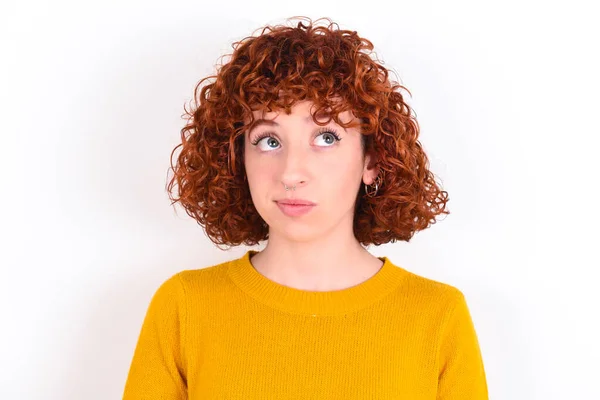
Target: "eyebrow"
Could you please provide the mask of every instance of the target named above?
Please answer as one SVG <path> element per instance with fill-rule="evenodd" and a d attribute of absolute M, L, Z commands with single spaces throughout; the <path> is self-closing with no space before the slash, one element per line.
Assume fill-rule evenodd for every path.
<path fill-rule="evenodd" d="M 280 127 L 279 123 L 276 122 L 272 120 L 264 119 L 261 119 L 263 118 L 255 120 L 255 121 L 251 126 L 248 132 L 251 133 L 253 130 L 262 125 Z M 306 117 L 305 116 L 304 120 L 306 124 L 309 124 L 310 122 L 314 122 L 313 119 L 312 115 L 310 115 Z M 328 116 L 331 114 L 322 113 L 318 115 L 321 116 Z M 346 131 L 345 127 L 343 129 Z"/>

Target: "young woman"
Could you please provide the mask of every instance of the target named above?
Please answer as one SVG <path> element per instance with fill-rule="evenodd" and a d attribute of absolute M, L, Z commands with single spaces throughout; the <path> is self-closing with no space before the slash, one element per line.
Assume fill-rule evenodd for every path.
<path fill-rule="evenodd" d="M 266 27 L 260 35 L 238 42 L 230 61 L 220 67 L 215 81 L 195 91 L 198 101 L 182 134 L 182 149 L 168 190 L 178 187 L 177 201 L 201 224 L 215 245 L 254 245 L 267 240 L 263 251 L 248 250 L 242 257 L 208 267 L 182 271 L 165 280 L 152 298 L 141 330 L 124 391 L 124 400 L 241 399 L 340 399 L 481 400 L 489 398 L 479 343 L 464 295 L 454 286 L 425 278 L 392 263 L 388 257 L 373 257 L 365 247 L 409 238 L 434 223 L 438 215 L 447 213 L 448 194 L 437 185 L 418 139 L 419 128 L 399 89 L 404 87 L 388 79 L 388 71 L 365 52 L 374 46 L 353 31 L 336 29 L 336 24 L 318 26 L 310 21 L 292 26 Z"/>

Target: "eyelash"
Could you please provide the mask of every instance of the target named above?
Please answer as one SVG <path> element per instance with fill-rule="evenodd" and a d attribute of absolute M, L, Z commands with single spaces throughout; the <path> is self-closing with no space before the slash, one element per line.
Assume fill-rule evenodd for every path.
<path fill-rule="evenodd" d="M 325 133 L 329 133 L 330 134 L 334 137 L 336 142 L 338 142 L 342 140 L 335 130 L 332 128 L 321 128 L 316 136 L 319 136 Z M 256 146 L 260 141 L 266 137 L 273 137 L 271 132 L 266 132 L 258 135 L 251 143 L 252 145 Z M 328 147 L 332 147 L 330 146 L 325 146 Z"/>

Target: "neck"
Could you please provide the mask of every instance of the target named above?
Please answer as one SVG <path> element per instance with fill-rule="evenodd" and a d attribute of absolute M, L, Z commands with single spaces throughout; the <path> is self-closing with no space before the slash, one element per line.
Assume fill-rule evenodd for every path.
<path fill-rule="evenodd" d="M 377 273 L 382 265 L 382 261 L 368 252 L 353 236 L 344 240 L 335 237 L 319 238 L 319 240 L 302 242 L 286 240 L 283 236 L 270 233 L 268 243 L 265 249 L 252 257 L 251 262 L 255 269 L 264 276 L 275 282 L 294 288 L 313 291 L 327 291 L 344 289 L 358 284 L 368 279 Z"/>

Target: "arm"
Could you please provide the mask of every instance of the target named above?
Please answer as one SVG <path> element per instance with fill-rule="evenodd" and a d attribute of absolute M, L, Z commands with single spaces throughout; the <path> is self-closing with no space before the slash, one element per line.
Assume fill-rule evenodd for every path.
<path fill-rule="evenodd" d="M 187 400 L 186 368 L 182 348 L 184 337 L 184 324 L 186 316 L 184 291 L 180 277 L 176 274 L 162 283 L 153 296 L 148 307 L 135 350 L 124 389 L 123 400 Z"/>
<path fill-rule="evenodd" d="M 437 400 L 488 400 L 488 391 L 484 367 L 478 340 L 472 319 L 463 292 L 458 292 L 454 305 L 445 324 L 441 340 L 440 351 Z"/>

